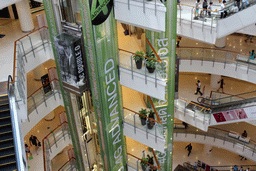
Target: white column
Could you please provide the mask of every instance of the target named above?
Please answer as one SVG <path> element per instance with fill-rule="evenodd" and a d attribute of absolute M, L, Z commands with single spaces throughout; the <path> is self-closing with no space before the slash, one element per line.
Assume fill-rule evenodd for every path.
<path fill-rule="evenodd" d="M 226 45 L 226 37 L 221 37 L 223 38 L 216 39 L 215 46 L 219 48 L 224 48 Z"/>
<path fill-rule="evenodd" d="M 43 65 L 41 65 L 37 67 L 33 70 L 34 75 L 34 79 L 37 81 L 41 81 L 41 77 L 46 74 L 47 74 L 47 72 Z"/>
<path fill-rule="evenodd" d="M 28 0 L 21 0 L 21 1 L 16 3 L 16 6 L 17 10 L 20 23 L 21 29 L 24 32 L 29 32 L 33 30 L 34 28 L 34 24 L 33 22 Z"/>
<path fill-rule="evenodd" d="M 221 77 L 221 75 L 217 75 L 211 74 L 211 87 L 214 88 L 218 88 L 219 86 L 218 81 L 220 81 Z"/>

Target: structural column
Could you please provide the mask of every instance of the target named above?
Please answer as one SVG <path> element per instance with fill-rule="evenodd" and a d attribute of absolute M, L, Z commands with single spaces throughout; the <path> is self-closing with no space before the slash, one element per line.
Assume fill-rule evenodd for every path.
<path fill-rule="evenodd" d="M 16 6 L 17 10 L 20 23 L 21 26 L 21 30 L 24 32 L 29 32 L 33 30 L 34 28 L 34 24 L 33 22 L 28 0 L 21 0 L 21 1 L 16 3 Z"/>
<path fill-rule="evenodd" d="M 221 37 L 223 38 L 216 39 L 215 46 L 219 48 L 224 48 L 226 45 L 226 37 Z"/>
<path fill-rule="evenodd" d="M 218 88 L 219 86 L 218 81 L 220 81 L 221 77 L 221 75 L 217 75 L 211 74 L 211 88 Z"/>

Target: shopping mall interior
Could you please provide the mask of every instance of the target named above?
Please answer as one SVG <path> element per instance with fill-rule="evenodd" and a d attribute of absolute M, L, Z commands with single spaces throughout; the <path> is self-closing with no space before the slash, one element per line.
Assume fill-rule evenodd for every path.
<path fill-rule="evenodd" d="M 114 0 L 113 8 L 106 23 L 82 30 L 80 26 L 86 27 L 86 15 L 81 12 L 89 9 L 82 3 L 90 4 L 82 0 L 16 0 L 4 1 L 0 0 L 0 137 L 0 171 L 19 170 L 41 171 L 106 170 L 112 171 L 125 170 L 131 171 L 160 170 L 201 170 L 213 171 L 218 170 L 232 170 L 235 165 L 244 169 L 256 170 L 256 119 L 255 115 L 256 87 L 256 66 L 253 51 L 256 45 L 256 9 L 255 0 L 251 0 L 244 2 L 228 0 L 223 10 L 223 3 L 215 0 L 211 1 L 212 8 L 203 9 L 203 1 L 198 4 L 188 0 L 178 2 L 175 22 L 178 29 L 173 34 L 177 38 L 175 42 L 178 73 L 175 74 L 175 99 L 169 100 L 175 105 L 171 114 L 174 119 L 168 119 L 169 126 L 164 126 L 167 120 L 161 110 L 168 107 L 167 99 L 169 79 L 164 76 L 168 71 L 163 70 L 162 52 L 157 50 L 157 36 L 164 36 L 167 20 L 173 20 L 168 14 L 168 3 L 156 0 Z M 67 87 L 68 78 L 64 77 L 65 62 L 61 63 L 56 55 L 62 50 L 53 42 L 64 33 L 79 35 L 84 47 L 83 53 L 87 53 L 85 58 L 89 58 L 90 43 L 86 43 L 86 37 L 89 41 L 86 29 L 95 33 L 94 42 L 98 66 L 105 66 L 99 59 L 105 62 L 104 55 L 116 57 L 117 78 L 120 113 L 120 126 L 112 127 L 106 124 L 111 118 L 99 120 L 97 96 L 106 100 L 110 89 L 104 90 L 108 84 L 107 77 L 99 89 L 102 95 L 96 95 L 94 76 L 88 76 L 88 83 L 83 91 L 71 82 Z M 115 159 L 108 156 L 116 146 L 111 147 L 105 135 L 117 128 L 122 131 L 120 141 L 123 146 L 123 168 L 112 167 L 117 163 L 108 160 Z M 141 56 L 144 61 L 140 70 L 134 59 L 139 50 L 144 52 Z M 152 74 L 147 68 L 146 63 L 152 58 L 156 67 Z M 89 67 L 90 58 L 83 64 L 88 75 L 94 70 Z M 168 147 L 172 149 L 169 158 L 162 155 Z M 153 112 L 153 116 L 149 114 L 143 117 L 142 109 Z M 172 169 L 167 169 L 165 163 L 170 157 L 172 162 L 167 164 Z M 171 137 L 172 147 L 167 142 L 167 134 Z M 56 25 L 49 24 L 52 15 Z M 103 71 L 99 72 L 99 78 L 105 78 Z M 101 43 L 100 36 L 108 41 Z M 57 30 L 58 36 L 54 37 L 54 29 Z M 192 150 L 186 148 L 191 142 Z M 151 57 L 145 54 L 151 50 Z M 50 3 L 52 10 L 45 6 Z M 101 121 L 106 128 L 101 129 Z M 165 132 L 166 127 L 173 132 Z M 115 40 L 115 46 L 110 41 Z M 68 56 L 66 50 L 63 56 Z"/>

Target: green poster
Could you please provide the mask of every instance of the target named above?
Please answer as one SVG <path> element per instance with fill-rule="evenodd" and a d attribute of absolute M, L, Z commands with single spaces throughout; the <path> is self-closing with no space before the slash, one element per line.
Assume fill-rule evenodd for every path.
<path fill-rule="evenodd" d="M 105 171 L 121 171 L 126 170 L 126 160 L 123 131 L 122 122 L 120 99 L 121 96 L 119 90 L 117 52 L 117 35 L 115 22 L 112 11 L 106 21 L 101 24 L 93 26 L 90 15 L 88 15 L 90 10 L 88 1 L 84 0 L 79 0 L 80 12 L 82 22 L 85 46 L 86 50 L 88 66 L 93 97 L 93 104 L 97 120 L 98 133 L 101 147 L 101 154 Z"/>

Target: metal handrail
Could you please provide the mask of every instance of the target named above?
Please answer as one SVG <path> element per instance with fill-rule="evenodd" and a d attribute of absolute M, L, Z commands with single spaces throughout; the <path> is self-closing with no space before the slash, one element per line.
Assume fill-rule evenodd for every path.
<path fill-rule="evenodd" d="M 155 169 L 161 170 L 161 168 L 157 159 L 154 155 L 154 157 L 158 164 L 158 167 L 155 166 L 149 163 L 134 155 L 127 152 L 127 155 L 129 155 L 137 159 L 138 160 L 139 160 L 149 165 Z M 152 151 L 153 151 L 153 150 L 152 149 Z"/>
<path fill-rule="evenodd" d="M 15 77 L 16 63 L 16 49 L 17 51 L 16 43 L 22 39 L 22 38 L 26 37 L 31 34 L 42 29 L 47 28 L 49 27 L 44 26 L 43 27 L 36 29 L 33 31 L 25 35 L 18 39 L 14 42 L 14 58 L 13 63 L 14 61 L 13 66 L 13 73 L 12 78 L 13 76 L 13 81 L 9 83 L 14 83 L 15 81 Z"/>
<path fill-rule="evenodd" d="M 122 108 L 132 112 L 136 114 L 144 117 L 152 121 L 162 124 L 161 120 L 156 120 L 143 115 L 137 112 L 125 107 Z"/>
<path fill-rule="evenodd" d="M 158 61 L 162 63 L 164 61 L 162 61 L 157 53 L 154 48 L 151 44 L 149 40 L 146 38 L 146 41 L 149 45 L 151 49 L 155 55 L 157 57 Z"/>
<path fill-rule="evenodd" d="M 42 139 L 42 143 L 43 155 L 44 171 L 46 171 L 46 162 L 45 159 L 46 161 L 45 157 L 46 159 L 45 155 L 46 157 L 45 152 L 45 145 L 44 140 L 48 138 L 48 136 L 52 134 L 52 132 L 56 130 L 65 124 L 69 123 L 65 121 L 63 123 L 59 125 L 48 134 Z"/>
<path fill-rule="evenodd" d="M 73 157 L 69 159 L 66 163 L 61 166 L 62 167 L 57 170 L 60 171 L 61 171 L 62 168 L 66 166 L 64 165 L 66 165 L 71 161 L 77 160 Z"/>
<path fill-rule="evenodd" d="M 189 101 L 181 97 L 178 98 L 182 100 L 183 100 L 197 106 L 203 109 L 200 110 L 203 111 L 201 110 L 206 110 L 210 111 L 211 109 L 212 108 L 207 108 L 203 106 L 198 104 L 191 101 Z"/>
<path fill-rule="evenodd" d="M 212 93 L 216 93 L 223 94 L 233 96 L 235 95 L 223 92 L 215 91 L 211 91 L 210 95 L 210 99 L 212 97 Z M 244 99 L 245 99 L 245 98 L 237 96 L 238 97 Z"/>
<path fill-rule="evenodd" d="M 123 52 L 131 53 L 131 54 L 140 56 L 144 58 L 150 59 L 161 63 L 163 61 L 160 59 L 161 60 L 152 58 L 146 56 L 140 55 L 133 52 L 128 51 L 128 50 L 121 49 L 119 48 L 120 51 L 125 51 Z"/>

